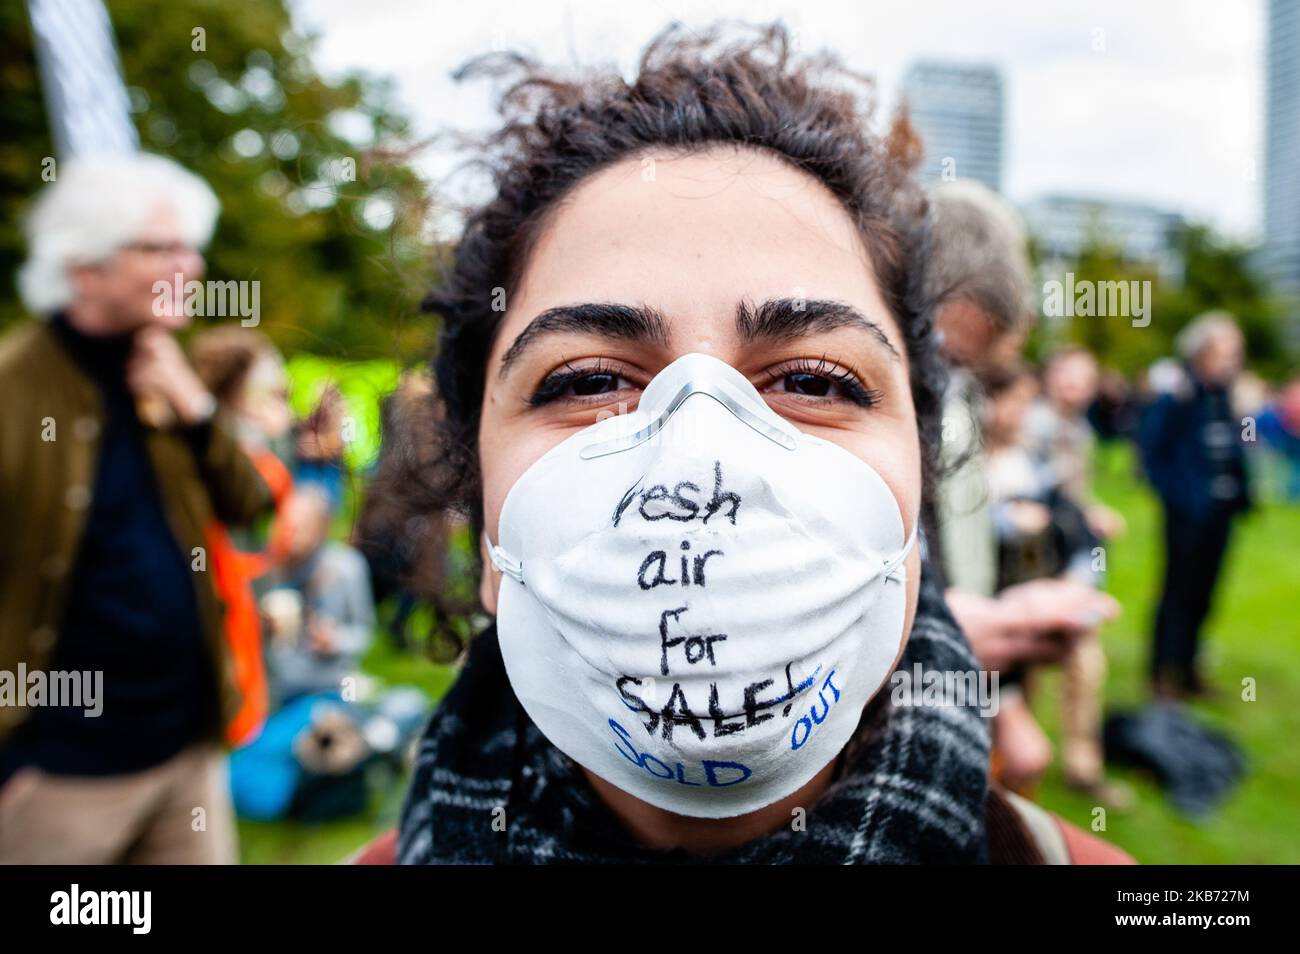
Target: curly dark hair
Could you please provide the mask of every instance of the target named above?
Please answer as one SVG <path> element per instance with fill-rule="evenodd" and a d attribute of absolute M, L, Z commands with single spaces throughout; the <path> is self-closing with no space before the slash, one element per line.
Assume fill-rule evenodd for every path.
<path fill-rule="evenodd" d="M 477 436 L 489 354 L 504 315 L 492 305 L 514 292 L 550 210 L 580 182 L 607 166 L 652 150 L 689 151 L 728 144 L 771 153 L 825 184 L 856 222 L 883 296 L 905 339 L 927 491 L 937 468 L 944 369 L 937 352 L 930 309 L 923 299 L 923 268 L 929 244 L 926 199 L 911 175 L 920 157 L 919 143 L 904 113 L 898 113 L 882 136 L 871 131 L 875 105 L 871 79 L 846 70 L 833 55 L 797 56 L 785 26 L 748 27 L 720 23 L 702 33 L 674 25 L 661 32 L 646 49 L 631 83 L 610 70 L 567 80 L 516 54 L 495 54 L 477 59 L 458 70 L 457 79 L 487 76 L 508 83 L 498 105 L 504 124 L 479 147 L 495 187 L 495 197 L 469 214 L 465 230 L 441 282 L 423 303 L 443 321 L 435 372 L 443 411 L 438 467 L 421 475 L 429 507 L 452 507 L 470 516 L 476 536 L 483 522 Z"/>

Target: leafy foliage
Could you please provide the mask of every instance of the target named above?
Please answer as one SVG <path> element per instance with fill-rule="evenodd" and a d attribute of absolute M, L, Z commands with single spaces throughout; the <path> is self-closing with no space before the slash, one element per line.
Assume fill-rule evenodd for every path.
<path fill-rule="evenodd" d="M 1181 328 L 1203 312 L 1223 309 L 1233 314 L 1245 332 L 1249 365 L 1266 377 L 1277 379 L 1294 372 L 1295 359 L 1285 335 L 1287 307 L 1251 265 L 1249 248 L 1216 236 L 1205 226 L 1190 226 L 1179 235 L 1177 249 L 1183 264 L 1181 275 L 1160 275 L 1153 266 L 1126 261 L 1116 246 L 1098 235 L 1066 266 L 1074 275 L 1076 288 L 1086 283 L 1151 281 L 1150 324 L 1136 328 L 1128 317 L 1041 317 L 1029 343 L 1029 353 L 1036 358 L 1065 343 L 1081 344 L 1094 352 L 1104 364 L 1132 378 L 1156 360 L 1174 354 L 1174 340 Z"/>
<path fill-rule="evenodd" d="M 388 82 L 357 73 L 335 80 L 323 78 L 311 63 L 312 39 L 296 33 L 283 0 L 247 0 L 235 5 L 206 0 L 108 0 L 142 149 L 170 156 L 208 180 L 222 200 L 222 217 L 208 254 L 210 279 L 260 280 L 262 326 L 286 351 L 406 361 L 426 353 L 433 336 L 429 320 L 418 313 L 418 301 L 428 282 L 430 252 L 424 233 L 431 199 L 405 160 L 416 146 Z M 53 152 L 24 5 L 7 3 L 0 14 L 5 142 L 0 158 L 0 202 L 5 210 L 0 235 L 0 270 L 12 278 L 24 254 L 18 221 L 41 185 L 42 160 Z M 11 279 L 0 293 L 0 326 L 18 320 L 23 313 Z"/>

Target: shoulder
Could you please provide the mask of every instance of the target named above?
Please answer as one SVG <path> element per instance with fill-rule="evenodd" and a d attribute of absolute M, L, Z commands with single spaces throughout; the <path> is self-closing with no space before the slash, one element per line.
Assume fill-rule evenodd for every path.
<path fill-rule="evenodd" d="M 43 321 L 26 321 L 13 328 L 0 337 L 0 382 L 16 382 L 27 379 L 47 365 L 44 358 L 57 343 L 47 323 Z"/>
<path fill-rule="evenodd" d="M 1176 392 L 1161 392 L 1153 395 L 1142 411 L 1143 426 L 1150 432 L 1158 434 L 1182 427 L 1186 408 L 1191 405 Z"/>
<path fill-rule="evenodd" d="M 1184 364 L 1172 359 L 1164 359 L 1155 363 L 1149 368 L 1147 376 L 1148 386 L 1154 397 L 1154 403 L 1163 402 L 1167 404 L 1184 402 L 1191 398 L 1194 390 L 1192 378 Z"/>
<path fill-rule="evenodd" d="M 989 835 L 990 861 L 1001 864 L 1104 865 L 1129 865 L 1137 863 L 1124 851 L 1066 822 L 1047 810 L 1014 793 L 994 788 L 989 791 L 986 807 L 986 823 Z"/>
<path fill-rule="evenodd" d="M 368 577 L 368 565 L 360 552 L 348 544 L 337 541 L 330 541 L 325 547 L 322 557 L 323 561 L 330 569 L 351 579 Z"/>
<path fill-rule="evenodd" d="M 1030 407 L 1026 413 L 1024 428 L 1029 437 L 1040 439 L 1050 436 L 1059 423 L 1059 418 L 1055 410 L 1044 400 L 1038 399 Z"/>
<path fill-rule="evenodd" d="M 1071 863 L 1077 865 L 1137 865 L 1136 860 L 1121 849 L 1052 815 L 1060 828 L 1064 837 Z"/>

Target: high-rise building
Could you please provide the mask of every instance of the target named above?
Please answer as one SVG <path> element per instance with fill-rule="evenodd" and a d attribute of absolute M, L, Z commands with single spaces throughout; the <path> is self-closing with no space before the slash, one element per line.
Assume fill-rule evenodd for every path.
<path fill-rule="evenodd" d="M 994 66 L 929 60 L 913 63 L 903 78 L 903 96 L 908 105 L 911 119 L 924 142 L 924 163 L 921 170 L 921 181 L 927 185 L 938 181 L 965 178 L 976 180 L 996 191 L 1001 191 L 1003 148 L 1004 100 L 1002 76 Z"/>
<path fill-rule="evenodd" d="M 1300 5 L 1292 0 L 1271 0 L 1268 11 L 1266 132 L 1264 174 L 1264 244 L 1259 263 L 1281 291 L 1300 295 Z"/>
<path fill-rule="evenodd" d="M 1053 194 L 1042 196 L 1023 204 L 1020 208 L 1028 229 L 1037 244 L 1040 259 L 1048 269 L 1076 260 L 1090 243 L 1112 245 L 1126 261 L 1153 265 L 1162 278 L 1178 279 L 1182 272 L 1181 256 L 1178 250 L 1178 240 L 1186 222 L 1180 214 L 1142 203 Z"/>

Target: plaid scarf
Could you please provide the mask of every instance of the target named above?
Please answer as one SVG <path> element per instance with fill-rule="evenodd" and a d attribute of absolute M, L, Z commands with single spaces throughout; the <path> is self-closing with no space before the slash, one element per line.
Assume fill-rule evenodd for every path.
<path fill-rule="evenodd" d="M 638 844 L 597 797 L 576 764 L 552 745 L 529 719 L 509 686 L 494 627 L 476 638 L 463 672 L 430 722 L 420 746 L 401 820 L 397 859 L 402 864 L 481 863 L 685 863 L 702 861 L 681 849 L 662 851 Z M 984 805 L 988 786 L 989 732 L 976 707 L 894 706 L 889 682 L 864 710 L 860 725 L 841 756 L 837 777 L 808 811 L 803 831 L 783 828 L 706 861 L 713 863 L 953 863 L 989 861 Z M 965 672 L 979 669 L 969 646 L 949 613 L 932 571 L 924 571 L 915 623 L 899 668 Z"/>

